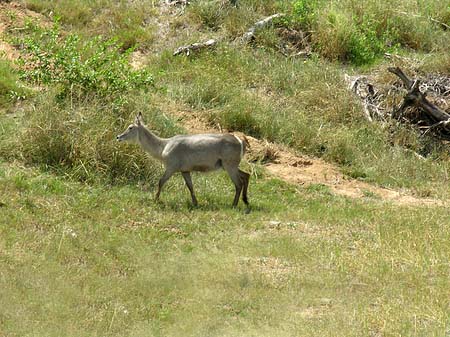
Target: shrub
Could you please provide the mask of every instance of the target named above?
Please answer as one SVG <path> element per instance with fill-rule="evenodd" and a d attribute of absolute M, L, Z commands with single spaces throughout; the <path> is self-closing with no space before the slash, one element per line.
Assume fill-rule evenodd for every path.
<path fill-rule="evenodd" d="M 127 60 L 133 49 L 128 49 L 124 53 L 120 53 L 120 47 L 115 40 L 104 40 L 98 37 L 85 41 L 79 36 L 75 34 L 70 34 L 64 37 L 61 35 L 58 24 L 55 24 L 52 29 L 44 29 L 29 25 L 30 33 L 20 41 L 28 54 L 27 63 L 31 61 L 32 67 L 22 67 L 21 77 L 38 85 L 54 85 L 59 89 L 59 98 L 72 97 L 85 97 L 89 95 L 96 95 L 119 103 L 123 102 L 126 93 L 134 89 L 145 88 L 153 84 L 153 78 L 147 70 L 132 70 Z M 22 61 L 23 66 L 26 61 Z"/>
<path fill-rule="evenodd" d="M 317 19 L 317 10 L 321 4 L 321 0 L 316 0 L 312 1 L 306 0 L 295 0 L 293 3 L 293 16 L 292 20 L 299 24 L 303 28 L 309 29 L 312 25 Z"/>

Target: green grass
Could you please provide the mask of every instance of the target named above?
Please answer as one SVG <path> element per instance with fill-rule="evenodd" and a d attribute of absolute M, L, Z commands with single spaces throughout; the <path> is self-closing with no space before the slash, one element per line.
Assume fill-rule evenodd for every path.
<path fill-rule="evenodd" d="M 16 70 L 12 68 L 10 62 L 0 59 L 0 108 L 4 108 L 3 109 L 11 107 L 12 103 L 25 98 L 29 94 L 29 90 L 19 83 L 19 77 Z"/>
<path fill-rule="evenodd" d="M 200 202 L 199 208 L 193 209 L 188 205 L 189 195 L 180 177 L 175 177 L 164 192 L 160 204 L 153 201 L 152 192 L 134 186 L 114 187 L 99 185 L 88 186 L 14 164 L 2 163 L 0 167 L 1 204 L 1 299 L 0 319 L 3 334 L 10 336 L 32 334 L 38 336 L 76 335 L 129 336 L 226 336 L 231 335 L 278 336 L 299 335 L 322 336 L 358 336 L 378 333 L 383 335 L 444 336 L 449 323 L 447 294 L 448 290 L 448 213 L 446 208 L 406 208 L 375 201 L 356 201 L 334 196 L 322 188 L 298 189 L 272 179 L 252 179 L 251 192 L 252 212 L 246 216 L 242 208 L 231 209 L 232 186 L 225 174 L 196 175 L 194 179 Z"/>

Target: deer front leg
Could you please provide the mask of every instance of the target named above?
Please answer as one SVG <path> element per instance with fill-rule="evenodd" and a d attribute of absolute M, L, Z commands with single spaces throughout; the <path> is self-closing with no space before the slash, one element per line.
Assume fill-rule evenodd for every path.
<path fill-rule="evenodd" d="M 168 170 L 166 170 L 163 175 L 160 179 L 158 184 L 158 188 L 155 198 L 158 202 L 162 188 L 167 181 L 173 174 L 173 172 Z"/>

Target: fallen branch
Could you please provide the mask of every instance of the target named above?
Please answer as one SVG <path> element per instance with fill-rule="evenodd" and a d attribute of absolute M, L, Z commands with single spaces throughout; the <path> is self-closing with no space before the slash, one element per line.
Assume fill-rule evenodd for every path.
<path fill-rule="evenodd" d="M 255 32 L 260 29 L 261 29 L 269 24 L 275 19 L 283 16 L 285 15 L 281 13 L 277 13 L 277 14 L 272 15 L 261 20 L 257 22 L 250 28 L 249 28 L 247 32 L 243 34 L 242 38 L 241 38 L 244 43 L 246 43 L 253 39 L 255 36 Z"/>
<path fill-rule="evenodd" d="M 217 44 L 217 40 L 213 39 L 211 39 L 204 42 L 199 43 L 195 43 L 188 45 L 179 47 L 174 51 L 173 56 L 179 55 L 184 53 L 185 54 L 189 56 L 192 51 L 196 51 L 200 49 L 209 48 L 214 46 Z"/>
<path fill-rule="evenodd" d="M 419 89 L 420 82 L 419 80 L 413 81 L 408 78 L 399 67 L 389 67 L 388 71 L 396 75 L 401 79 L 405 86 L 408 91 L 407 95 L 404 97 L 404 101 L 402 105 L 403 109 L 407 107 L 412 105 L 418 107 L 430 115 L 436 122 L 447 121 L 450 119 L 450 115 L 435 105 L 430 102 L 426 97 L 426 93 L 422 93 Z"/>
<path fill-rule="evenodd" d="M 192 51 L 196 51 L 201 49 L 208 48 L 215 46 L 219 42 L 215 39 L 211 39 L 204 42 L 200 42 L 189 44 L 191 45 L 182 46 L 178 48 L 174 51 L 173 56 L 176 56 L 181 54 L 185 54 L 189 56 Z M 241 37 L 244 42 L 248 42 L 253 39 L 256 31 L 266 26 L 271 23 L 274 19 L 285 15 L 283 14 L 277 13 L 257 22 Z"/>
<path fill-rule="evenodd" d="M 426 93 L 422 93 L 419 88 L 420 84 L 420 80 L 413 81 L 407 77 L 401 69 L 397 67 L 391 67 L 387 70 L 399 77 L 408 91 L 408 92 L 405 96 L 400 108 L 393 112 L 393 117 L 397 119 L 401 117 L 405 109 L 410 106 L 415 106 L 425 113 L 428 118 L 433 124 L 429 126 L 428 131 L 439 127 L 446 132 L 450 132 L 450 114 L 449 114 L 432 103 L 426 98 Z M 449 136 L 445 135 L 446 139 Z"/>
<path fill-rule="evenodd" d="M 425 135 L 432 130 L 443 126 L 445 129 L 450 123 L 450 119 L 446 121 L 441 121 L 434 124 L 428 127 L 426 130 L 423 134 L 424 135 Z"/>
<path fill-rule="evenodd" d="M 410 90 L 412 86 L 414 83 L 414 81 L 411 81 L 404 73 L 399 67 L 390 67 L 389 66 L 388 71 L 396 75 L 401 79 L 405 86 L 407 90 Z"/>

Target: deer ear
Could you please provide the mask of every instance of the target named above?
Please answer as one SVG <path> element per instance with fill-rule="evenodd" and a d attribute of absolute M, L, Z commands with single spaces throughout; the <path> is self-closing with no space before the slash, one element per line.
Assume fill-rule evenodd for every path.
<path fill-rule="evenodd" d="M 142 114 L 143 113 L 139 112 L 136 117 L 135 119 L 135 123 L 136 125 L 140 125 L 144 123 L 143 122 Z"/>

